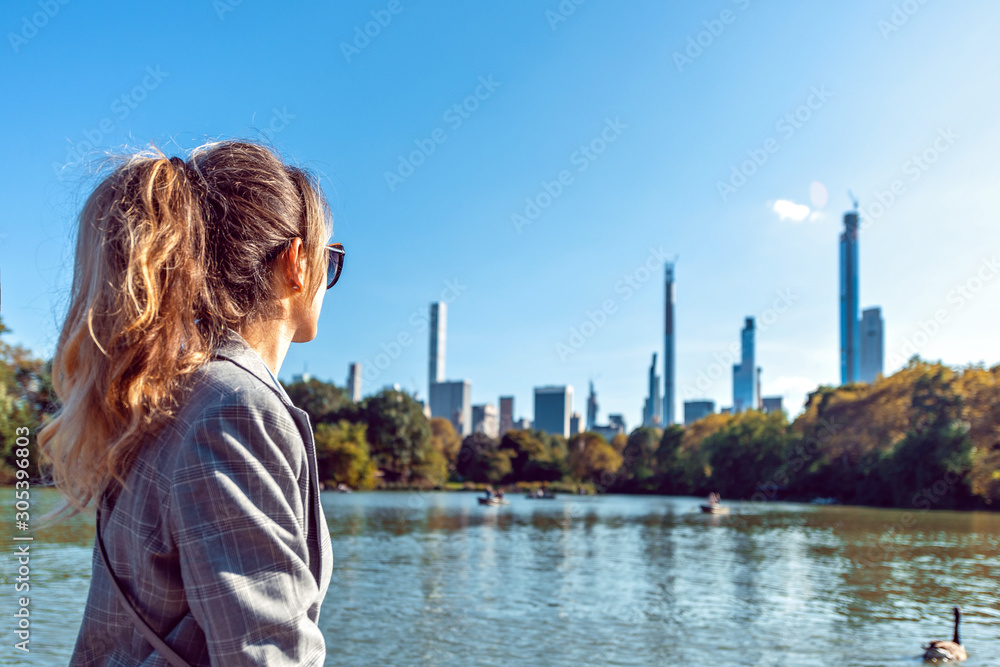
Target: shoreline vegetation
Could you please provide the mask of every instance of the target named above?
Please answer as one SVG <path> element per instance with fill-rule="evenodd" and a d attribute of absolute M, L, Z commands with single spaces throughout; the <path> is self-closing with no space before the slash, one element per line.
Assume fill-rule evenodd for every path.
<path fill-rule="evenodd" d="M 461 438 L 447 419 L 427 419 L 413 396 L 389 388 L 355 403 L 350 402 L 345 388 L 315 379 L 284 384 L 293 402 L 308 413 L 314 428 L 320 477 L 330 491 L 342 484 L 354 490 L 476 490 L 492 487 L 529 491 L 544 485 L 557 493 L 627 493 L 698 497 L 716 491 L 726 500 L 836 501 L 841 504 L 926 510 L 930 509 L 997 510 L 1000 502 L 1000 365 L 952 367 L 912 357 L 904 368 L 871 384 L 820 387 L 808 396 L 803 412 L 790 423 L 784 413 L 712 414 L 686 427 L 639 427 L 610 441 L 591 431 L 568 438 L 532 430 L 512 430 L 496 440 L 480 432 Z M 33 434 L 59 408 L 50 377 L 51 363 L 2 340 L 7 330 L 0 320 L 0 485 L 14 482 L 15 428 L 28 426 Z M 29 469 L 37 480 L 45 476 L 45 465 L 32 445 Z"/>

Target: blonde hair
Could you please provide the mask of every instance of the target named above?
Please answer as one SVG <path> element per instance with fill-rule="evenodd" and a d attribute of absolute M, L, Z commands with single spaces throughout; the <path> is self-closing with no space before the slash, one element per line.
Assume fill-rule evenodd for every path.
<path fill-rule="evenodd" d="M 273 277 L 274 262 L 296 237 L 301 238 L 306 262 L 306 293 L 312 294 L 325 283 L 326 242 L 331 230 L 329 208 L 317 182 L 303 170 L 285 164 L 270 149 L 250 142 L 225 141 L 198 147 L 187 160 L 167 157 L 156 149 L 127 157 L 93 190 L 80 215 L 70 304 L 53 359 L 51 380 L 62 407 L 38 435 L 40 449 L 51 466 L 52 480 L 68 501 L 45 516 L 63 518 L 84 510 L 114 478 L 121 483 L 142 446 L 172 417 L 183 399 L 186 382 L 208 359 L 211 350 L 229 327 L 237 330 L 277 315 Z"/>

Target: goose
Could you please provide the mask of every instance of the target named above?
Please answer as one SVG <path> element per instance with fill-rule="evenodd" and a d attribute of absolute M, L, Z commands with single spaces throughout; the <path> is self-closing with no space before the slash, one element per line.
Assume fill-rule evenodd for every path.
<path fill-rule="evenodd" d="M 960 662 L 967 659 L 967 654 L 960 641 L 959 630 L 959 626 L 961 614 L 959 607 L 953 607 L 954 617 L 954 626 L 953 639 L 950 641 L 931 641 L 925 648 L 925 652 L 923 656 L 923 661 L 936 662 L 947 662 L 951 661 Z"/>

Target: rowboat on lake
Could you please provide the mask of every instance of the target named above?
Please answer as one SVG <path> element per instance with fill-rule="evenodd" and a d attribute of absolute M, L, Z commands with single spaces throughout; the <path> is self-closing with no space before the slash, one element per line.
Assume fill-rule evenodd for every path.
<path fill-rule="evenodd" d="M 708 495 L 707 504 L 700 504 L 700 508 L 703 513 L 716 514 L 729 514 L 729 508 L 720 504 L 721 498 L 718 493 L 712 492 Z"/>

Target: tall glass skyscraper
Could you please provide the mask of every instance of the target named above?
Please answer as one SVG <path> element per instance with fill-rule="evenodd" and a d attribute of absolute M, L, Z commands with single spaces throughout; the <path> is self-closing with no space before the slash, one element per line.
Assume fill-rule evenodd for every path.
<path fill-rule="evenodd" d="M 755 356 L 755 322 L 753 317 L 746 317 L 745 326 L 741 333 L 741 363 L 733 365 L 733 411 L 737 413 L 758 408 L 758 380 Z"/>
<path fill-rule="evenodd" d="M 589 381 L 589 392 L 587 402 L 586 430 L 590 431 L 596 428 L 597 416 L 599 408 L 595 391 L 593 381 Z"/>
<path fill-rule="evenodd" d="M 840 238 L 840 360 L 842 385 L 860 380 L 859 292 L 858 211 L 851 211 L 844 214 L 844 230 Z"/>
<path fill-rule="evenodd" d="M 557 434 L 570 438 L 570 420 L 572 409 L 573 390 L 571 386 L 547 386 L 545 387 L 536 387 L 534 391 L 534 428 L 553 435 Z"/>
<path fill-rule="evenodd" d="M 662 421 L 664 425 L 669 426 L 675 424 L 675 405 L 674 386 L 675 382 L 674 325 L 674 262 L 665 262 L 665 339 L 664 362 L 664 385 Z"/>

